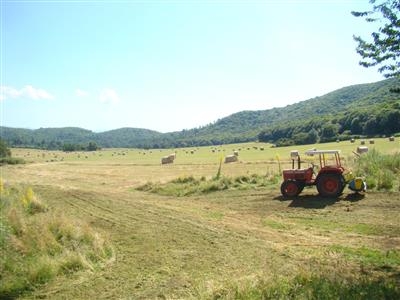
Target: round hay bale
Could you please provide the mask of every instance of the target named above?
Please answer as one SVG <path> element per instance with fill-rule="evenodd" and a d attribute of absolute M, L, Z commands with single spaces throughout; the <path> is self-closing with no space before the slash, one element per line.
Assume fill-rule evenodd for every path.
<path fill-rule="evenodd" d="M 357 147 L 357 153 L 360 154 L 367 153 L 368 151 L 368 147 L 366 146 L 361 146 Z"/>
<path fill-rule="evenodd" d="M 170 156 L 164 156 L 163 158 L 162 156 L 161 163 L 162 164 L 168 164 L 173 163 L 174 159 Z"/>
<path fill-rule="evenodd" d="M 225 157 L 225 163 L 229 163 L 238 161 L 238 159 L 236 155 L 229 155 Z"/>

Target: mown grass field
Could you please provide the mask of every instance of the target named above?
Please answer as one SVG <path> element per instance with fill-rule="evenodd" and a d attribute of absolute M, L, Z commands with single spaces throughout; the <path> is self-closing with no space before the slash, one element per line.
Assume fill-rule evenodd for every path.
<path fill-rule="evenodd" d="M 341 149 L 344 165 L 354 167 L 355 156 L 352 152 L 359 144 L 358 140 L 353 145 L 349 142 L 281 148 L 259 143 L 217 146 L 212 153 L 211 147 L 159 150 L 119 149 L 106 149 L 95 152 L 69 153 L 22 149 L 12 149 L 13 156 L 25 158 L 27 165 L 1 166 L 1 176 L 7 186 L 23 185 L 32 187 L 36 194 L 49 208 L 69 218 L 83 220 L 102 235 L 114 249 L 115 259 L 104 268 L 61 275 L 21 297 L 59 299 L 228 299 L 292 298 L 308 299 L 326 295 L 327 299 L 344 298 L 395 298 L 399 296 L 400 274 L 400 194 L 398 189 L 354 195 L 347 188 L 339 199 L 324 199 L 319 197 L 315 188 L 307 189 L 295 200 L 284 200 L 280 194 L 279 168 L 290 168 L 289 153 L 294 149 L 302 151 L 315 147 L 322 149 Z M 179 197 L 141 191 L 136 188 L 150 182 L 163 184 L 178 178 L 194 177 L 208 180 L 217 174 L 221 157 L 239 150 L 239 162 L 221 165 L 221 175 L 232 178 L 248 178 L 253 174 L 267 177 L 271 184 L 261 186 L 246 184 L 224 190 Z M 367 146 L 383 153 L 394 153 L 400 150 L 400 141 L 390 142 L 386 139 L 375 139 L 375 144 Z M 161 157 L 175 151 L 177 155 L 174 164 L 160 165 Z"/>

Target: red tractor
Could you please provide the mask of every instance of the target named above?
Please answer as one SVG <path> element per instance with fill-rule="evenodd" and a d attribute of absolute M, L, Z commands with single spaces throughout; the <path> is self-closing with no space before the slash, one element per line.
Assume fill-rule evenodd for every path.
<path fill-rule="evenodd" d="M 340 154 L 340 150 L 310 150 L 305 152 L 305 154 L 310 156 L 319 155 L 319 170 L 316 174 L 316 166 L 312 162 L 311 167 L 302 169 L 300 157 L 298 151 L 291 151 L 292 169 L 283 170 L 283 177 L 284 181 L 281 185 L 281 193 L 286 198 L 298 196 L 306 186 L 316 185 L 319 194 L 324 197 L 337 197 L 341 195 L 347 183 L 349 183 L 349 187 L 356 192 L 365 191 L 366 185 L 364 181 L 360 178 L 349 178 L 346 182 L 344 174 L 345 169 L 341 165 Z M 297 159 L 297 169 L 295 169 L 295 162 Z"/>

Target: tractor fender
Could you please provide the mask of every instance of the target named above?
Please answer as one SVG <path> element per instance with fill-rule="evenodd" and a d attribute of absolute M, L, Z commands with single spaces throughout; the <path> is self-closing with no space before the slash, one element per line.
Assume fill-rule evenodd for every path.
<path fill-rule="evenodd" d="M 319 170 L 318 176 L 322 174 L 343 174 L 344 170 L 342 167 L 325 167 Z"/>

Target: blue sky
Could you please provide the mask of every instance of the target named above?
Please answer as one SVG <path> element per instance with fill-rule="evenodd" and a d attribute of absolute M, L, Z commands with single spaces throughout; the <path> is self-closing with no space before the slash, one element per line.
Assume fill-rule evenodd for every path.
<path fill-rule="evenodd" d="M 363 11 L 372 8 L 367 0 L 271 1 L 39 1 L 0 0 L 1 16 L 1 126 L 29 128 L 75 126 L 97 131 L 128 127 L 143 128 L 167 132 L 203 126 L 236 112 L 244 110 L 257 110 L 280 107 L 327 93 L 348 85 L 378 81 L 384 78 L 374 69 L 366 69 L 358 65 L 359 57 L 355 50 L 356 45 L 352 38 L 353 34 L 368 38 L 375 25 L 350 15 L 352 10 Z"/>

